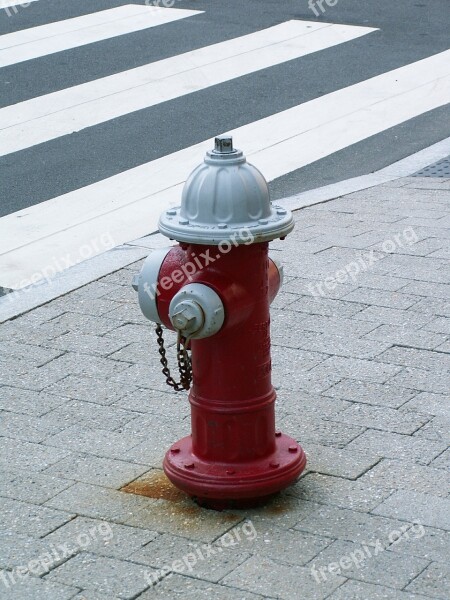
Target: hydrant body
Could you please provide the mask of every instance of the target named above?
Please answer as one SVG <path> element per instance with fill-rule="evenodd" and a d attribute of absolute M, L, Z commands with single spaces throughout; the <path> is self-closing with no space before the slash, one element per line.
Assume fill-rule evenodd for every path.
<path fill-rule="evenodd" d="M 191 243 L 189 231 L 186 235 L 174 233 L 181 243 L 144 267 L 136 284 L 144 314 L 172 329 L 179 328 L 190 341 L 192 378 L 190 395 L 192 433 L 172 445 L 166 454 L 163 465 L 165 473 L 172 482 L 203 505 L 218 508 L 250 505 L 270 496 L 294 482 L 305 467 L 306 457 L 297 441 L 275 430 L 275 392 L 271 382 L 270 329 L 269 307 L 281 284 L 281 270 L 268 256 L 268 240 L 274 232 L 266 233 L 269 219 L 257 219 L 253 234 L 249 226 L 245 234 L 234 227 L 229 237 L 207 244 Z M 271 207 L 272 214 L 278 210 L 278 217 L 274 217 L 277 233 L 281 221 L 288 233 L 292 227 L 287 211 Z M 147 299 L 149 289 L 153 289 L 153 298 Z M 149 281 L 157 272 L 155 282 Z M 257 236 L 262 225 L 263 233 Z M 229 138 L 219 138 L 219 143 Z"/>

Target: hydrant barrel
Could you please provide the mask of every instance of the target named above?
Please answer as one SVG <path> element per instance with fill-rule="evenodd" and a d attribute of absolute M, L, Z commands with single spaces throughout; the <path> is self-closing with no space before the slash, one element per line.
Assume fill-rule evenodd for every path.
<path fill-rule="evenodd" d="M 147 317 L 177 331 L 191 351 L 192 386 L 189 394 L 192 433 L 173 444 L 164 458 L 164 471 L 172 482 L 203 505 L 213 508 L 237 507 L 255 504 L 294 483 L 306 465 L 305 453 L 295 440 L 275 429 L 275 406 L 276 394 L 271 381 L 270 334 L 270 304 L 282 283 L 282 268 L 268 256 L 268 241 L 288 235 L 293 227 L 292 215 L 285 209 L 270 202 L 267 184 L 259 171 L 247 162 L 241 151 L 235 150 L 230 136 L 219 136 L 213 151 L 207 153 L 204 163 L 195 169 L 184 186 L 181 207 L 167 210 L 160 218 L 160 231 L 181 244 L 149 256 L 133 286 L 138 289 L 140 306 Z"/>

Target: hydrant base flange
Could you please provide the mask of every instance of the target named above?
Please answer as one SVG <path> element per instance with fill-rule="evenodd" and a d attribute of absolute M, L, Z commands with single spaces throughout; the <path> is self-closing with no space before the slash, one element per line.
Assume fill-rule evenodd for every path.
<path fill-rule="evenodd" d="M 253 503 L 257 504 L 287 487 L 296 481 L 306 466 L 306 456 L 300 445 L 290 436 L 277 432 L 275 442 L 275 450 L 269 455 L 243 463 L 203 461 L 192 452 L 192 436 L 184 437 L 173 445 L 166 454 L 163 465 L 166 475 L 174 485 L 201 503 L 212 508 L 247 507 Z"/>

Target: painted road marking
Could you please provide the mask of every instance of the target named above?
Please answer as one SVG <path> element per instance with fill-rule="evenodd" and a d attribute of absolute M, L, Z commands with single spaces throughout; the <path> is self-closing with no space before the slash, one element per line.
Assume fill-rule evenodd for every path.
<path fill-rule="evenodd" d="M 12 153 L 113 119 L 223 82 L 331 47 L 367 34 L 375 30 L 371 28 L 292 20 L 261 31 L 202 48 L 156 62 L 19 103 L 0 110 L 0 155 Z"/>
<path fill-rule="evenodd" d="M 0 36 L 0 68 L 66 50 L 149 28 L 199 14 L 203 11 L 176 9 L 161 9 L 160 7 L 129 4 L 115 8 L 22 30 Z"/>

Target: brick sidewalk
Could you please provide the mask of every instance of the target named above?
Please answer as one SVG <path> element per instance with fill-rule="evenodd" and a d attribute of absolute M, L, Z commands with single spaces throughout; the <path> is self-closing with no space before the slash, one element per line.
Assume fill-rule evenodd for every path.
<path fill-rule="evenodd" d="M 171 395 L 160 372 L 154 331 L 141 313 L 130 280 L 139 262 L 0 326 L 2 376 L 0 380 L 1 435 L 0 598 L 10 600 L 101 600 L 130 599 L 255 600 L 260 598 L 354 600 L 413 600 L 450 597 L 449 489 L 450 291 L 450 180 L 408 178 L 296 212 L 296 229 L 285 241 L 273 244 L 285 267 L 286 281 L 272 308 L 273 363 L 279 427 L 303 443 L 309 457 L 308 470 L 298 483 L 264 509 L 216 513 L 199 508 L 165 483 L 160 462 L 169 444 L 189 432 L 189 408 L 185 397 Z M 178 571 L 153 585 L 165 567 Z"/>

